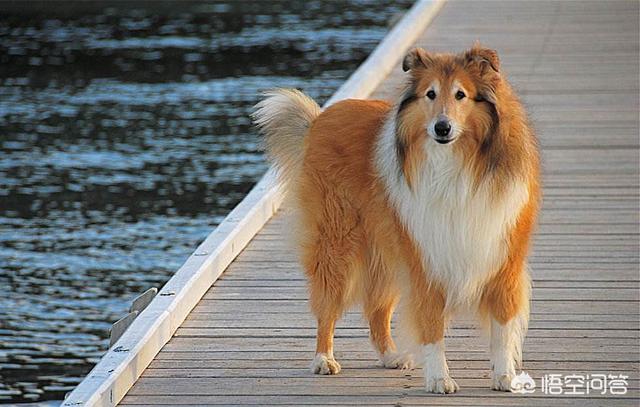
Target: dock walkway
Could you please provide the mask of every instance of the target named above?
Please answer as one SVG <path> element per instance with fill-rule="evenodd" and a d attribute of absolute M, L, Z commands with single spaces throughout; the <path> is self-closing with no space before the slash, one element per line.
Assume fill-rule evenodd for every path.
<path fill-rule="evenodd" d="M 544 171 L 544 205 L 530 260 L 534 285 L 530 328 L 524 349 L 524 370 L 534 378 L 538 387 L 533 394 L 519 395 L 490 391 L 488 346 L 468 321 L 456 321 L 445 338 L 451 373 L 462 389 L 455 395 L 440 396 L 425 394 L 421 369 L 406 372 L 377 368 L 366 325 L 357 310 L 347 314 L 337 327 L 335 344 L 336 356 L 344 369 L 338 376 L 314 376 L 307 370 L 315 349 L 315 323 L 308 310 L 304 276 L 286 235 L 288 229 L 286 204 L 252 240 L 203 297 L 122 400 L 121 405 L 462 405 L 591 406 L 638 405 L 640 373 L 639 177 L 639 3 L 635 1 L 448 1 L 415 44 L 434 51 L 458 51 L 469 47 L 477 39 L 500 52 L 502 66 L 528 108 L 541 142 Z M 540 387 L 542 375 L 589 375 L 601 373 L 627 376 L 628 392 L 622 396 L 591 390 L 589 395 L 545 395 Z M 394 98 L 401 84 L 402 71 L 397 67 L 375 92 L 373 98 Z"/>

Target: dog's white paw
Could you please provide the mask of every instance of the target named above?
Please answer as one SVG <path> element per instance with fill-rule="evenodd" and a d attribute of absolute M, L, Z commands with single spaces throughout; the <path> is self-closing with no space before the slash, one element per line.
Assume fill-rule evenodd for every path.
<path fill-rule="evenodd" d="M 334 375 L 340 372 L 341 368 L 339 364 L 332 356 L 330 357 L 324 353 L 318 353 L 313 360 L 310 367 L 311 372 L 315 374 L 328 375 Z"/>
<path fill-rule="evenodd" d="M 415 367 L 414 361 L 412 355 L 404 352 L 387 352 L 381 356 L 380 361 L 382 365 L 386 368 L 392 369 L 411 370 Z"/>
<path fill-rule="evenodd" d="M 426 391 L 432 393 L 446 394 L 456 392 L 459 388 L 456 382 L 450 377 L 444 351 L 444 344 L 441 339 L 440 341 L 430 344 L 424 346 L 425 363 L 424 367 L 425 383 Z"/>
<path fill-rule="evenodd" d="M 426 383 L 426 391 L 432 393 L 445 394 L 454 393 L 458 391 L 459 387 L 455 381 L 449 376 L 443 377 L 429 377 L 425 378 Z"/>
<path fill-rule="evenodd" d="M 511 383 L 514 376 L 509 374 L 497 374 L 493 374 L 492 384 L 491 388 L 494 390 L 499 391 L 511 392 Z"/>

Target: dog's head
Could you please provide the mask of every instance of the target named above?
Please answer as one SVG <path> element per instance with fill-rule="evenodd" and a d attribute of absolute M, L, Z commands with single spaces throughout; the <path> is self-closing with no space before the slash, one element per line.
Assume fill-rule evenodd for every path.
<path fill-rule="evenodd" d="M 450 144 L 461 138 L 468 137 L 478 137 L 478 133 L 486 132 L 491 125 L 492 119 L 496 114 L 497 97 L 496 93 L 501 83 L 500 62 L 496 51 L 476 45 L 470 49 L 457 55 L 431 53 L 421 48 L 412 49 L 403 60 L 403 70 L 410 74 L 409 85 L 398 106 L 397 121 L 400 130 L 406 133 L 406 137 L 428 137 L 443 145 Z"/>

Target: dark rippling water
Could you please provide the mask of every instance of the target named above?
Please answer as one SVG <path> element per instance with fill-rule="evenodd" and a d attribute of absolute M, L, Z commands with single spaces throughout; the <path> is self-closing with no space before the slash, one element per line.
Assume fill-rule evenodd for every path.
<path fill-rule="evenodd" d="M 161 286 L 224 216 L 241 199 L 266 169 L 248 115 L 261 90 L 276 86 L 299 87 L 322 102 L 328 98 L 385 35 L 389 21 L 410 6 L 411 0 L 385 5 L 377 1 L 281 1 L 197 3 L 36 3 L 0 4 L 0 402 L 59 400 L 85 375 L 106 349 L 109 325 L 125 313 L 131 299 L 150 286 Z"/>

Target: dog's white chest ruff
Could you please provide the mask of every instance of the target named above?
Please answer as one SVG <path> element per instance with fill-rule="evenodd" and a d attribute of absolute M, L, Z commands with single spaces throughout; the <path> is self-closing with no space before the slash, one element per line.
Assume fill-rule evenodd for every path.
<path fill-rule="evenodd" d="M 507 234 L 528 197 L 526 185 L 522 182 L 513 182 L 500 197 L 492 196 L 492 189 L 487 181 L 474 188 L 473 180 L 449 146 L 441 146 L 429 141 L 427 158 L 416 179 L 412 191 L 404 178 L 399 177 L 400 169 L 394 154 L 380 154 L 388 143 L 385 139 L 389 135 L 383 133 L 378 150 L 378 164 L 391 201 L 400 219 L 422 252 L 425 266 L 430 278 L 442 284 L 446 291 L 448 308 L 462 305 L 470 305 L 477 300 L 485 283 L 501 267 L 507 256 Z"/>

